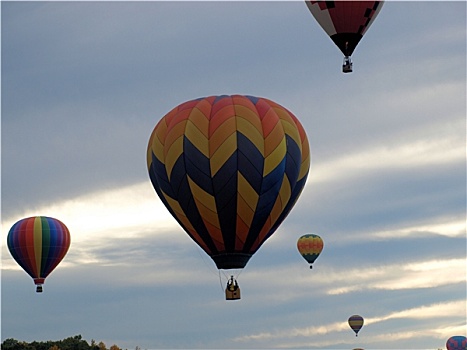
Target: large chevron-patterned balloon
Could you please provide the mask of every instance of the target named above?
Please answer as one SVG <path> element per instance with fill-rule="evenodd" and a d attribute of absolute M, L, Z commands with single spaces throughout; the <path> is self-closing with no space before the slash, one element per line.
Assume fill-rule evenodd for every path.
<path fill-rule="evenodd" d="M 162 118 L 153 131 L 148 144 L 147 162 L 150 179 L 157 193 L 170 212 L 192 239 L 212 258 L 219 269 L 243 268 L 251 257 L 276 230 L 286 217 L 296 202 L 305 184 L 310 165 L 310 152 L 306 133 L 297 118 L 289 111 L 273 101 L 259 97 L 236 95 L 222 95 L 196 99 L 180 104 Z"/>

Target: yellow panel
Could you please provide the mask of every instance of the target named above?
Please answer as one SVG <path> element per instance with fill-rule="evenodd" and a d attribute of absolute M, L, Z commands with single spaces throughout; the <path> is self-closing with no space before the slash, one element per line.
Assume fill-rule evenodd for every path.
<path fill-rule="evenodd" d="M 33 230 L 34 238 L 34 251 L 37 271 L 36 272 L 37 277 L 43 277 L 39 275 L 41 271 L 42 249 L 42 222 L 41 217 L 35 217 L 34 222 L 34 232 Z"/>
<path fill-rule="evenodd" d="M 265 158 L 263 177 L 269 174 L 270 172 L 276 168 L 278 164 L 282 161 L 286 154 L 287 149 L 286 148 L 286 142 L 285 138 L 283 138 L 279 145 L 273 151 L 269 156 Z"/>
<path fill-rule="evenodd" d="M 215 227 L 215 228 L 220 229 L 220 226 L 217 214 L 209 209 L 200 202 L 201 201 L 195 200 L 195 203 L 200 214 L 202 218 L 205 223 L 208 223 Z"/>
<path fill-rule="evenodd" d="M 265 152 L 264 150 L 265 157 L 267 157 L 275 150 L 277 146 L 285 137 L 284 131 L 282 126 L 281 123 L 276 123 L 274 127 L 265 138 Z"/>
<path fill-rule="evenodd" d="M 209 155 L 212 156 L 225 141 L 229 137 L 233 134 L 236 134 L 236 120 L 233 116 L 222 123 L 217 128 L 212 134 L 209 140 Z"/>
<path fill-rule="evenodd" d="M 224 251 L 225 249 L 225 245 L 223 240 L 222 231 L 218 228 L 209 224 L 210 223 L 205 222 L 205 225 L 213 242 L 216 247 L 217 251 Z"/>
<path fill-rule="evenodd" d="M 263 135 L 249 120 L 239 117 L 237 120 L 237 127 L 238 131 L 245 135 L 256 147 L 261 153 L 264 157 L 264 145 L 265 141 Z"/>
<path fill-rule="evenodd" d="M 183 210 L 180 206 L 178 201 L 169 196 L 164 192 L 162 190 L 162 195 L 163 193 L 164 197 L 168 203 L 169 207 L 174 211 L 177 216 L 178 217 L 185 216 L 185 214 Z"/>
<path fill-rule="evenodd" d="M 171 174 L 171 172 L 175 163 L 180 156 L 183 152 L 183 139 L 184 141 L 183 135 L 180 135 L 179 138 L 172 143 L 170 148 L 165 151 L 167 151 L 165 161 L 166 171 L 169 178 L 170 178 Z"/>
<path fill-rule="evenodd" d="M 237 142 L 236 133 L 229 136 L 212 156 L 210 161 L 211 171 L 211 175 L 214 176 L 217 172 L 225 163 L 228 159 L 237 149 Z"/>
<path fill-rule="evenodd" d="M 270 218 L 271 216 L 271 223 L 275 223 L 283 211 L 284 208 L 287 204 L 290 199 L 291 195 L 291 189 L 290 184 L 286 176 L 284 175 L 280 190 L 279 191 L 278 197 L 271 211 Z"/>
<path fill-rule="evenodd" d="M 168 127 L 167 124 L 167 120 L 165 116 L 161 121 L 159 121 L 154 130 L 155 136 L 161 140 L 164 140 L 166 136 Z"/>
<path fill-rule="evenodd" d="M 249 225 L 253 219 L 254 212 L 257 206 L 259 196 L 256 192 L 251 186 L 241 173 L 238 173 L 238 184 L 237 186 L 238 190 L 238 194 L 242 199 L 242 203 L 238 202 L 237 207 L 237 212 L 240 217 Z"/>
<path fill-rule="evenodd" d="M 262 129 L 263 129 L 262 125 L 261 120 L 256 112 L 245 106 L 236 104 L 238 105 L 234 105 L 235 114 L 237 118 L 240 118 L 248 120 L 258 131 L 262 133 Z"/>
<path fill-rule="evenodd" d="M 309 156 L 305 158 L 302 162 L 300 169 L 299 176 L 298 175 L 298 180 L 302 179 L 309 171 L 310 167 L 310 163 L 311 159 L 310 158 L 310 153 Z"/>
<path fill-rule="evenodd" d="M 245 242 L 247 238 L 250 226 L 248 225 L 237 215 L 236 226 L 236 234 L 235 249 L 238 250 L 242 250 Z"/>
<path fill-rule="evenodd" d="M 149 166 L 152 162 L 152 154 L 154 154 L 158 160 L 162 162 L 163 163 L 165 162 L 164 149 L 163 145 L 158 137 L 154 133 L 154 136 L 151 141 L 150 148 L 147 155 L 148 157 L 147 161 L 148 167 L 149 169 Z"/>
<path fill-rule="evenodd" d="M 298 144 L 301 149 L 302 146 L 302 141 L 300 137 L 300 135 L 296 126 L 294 123 L 290 123 L 283 120 L 281 120 L 281 123 L 284 130 L 284 133 L 288 135 L 290 137 Z"/>
<path fill-rule="evenodd" d="M 185 131 L 185 135 L 190 141 L 190 142 L 194 144 L 197 149 L 207 157 L 209 157 L 209 141 L 204 133 L 194 124 L 193 124 L 190 119 L 187 123 Z"/>
<path fill-rule="evenodd" d="M 279 196 L 284 204 L 284 207 L 287 202 L 288 202 L 290 198 L 292 193 L 290 183 L 286 175 L 284 175 L 283 181 L 281 185 L 281 187 L 279 191 Z"/>
<path fill-rule="evenodd" d="M 221 230 L 220 229 L 220 224 L 218 218 L 216 205 L 215 198 L 200 188 L 192 179 L 188 177 L 189 186 L 194 198 L 196 206 L 211 237 L 217 249 L 224 249 L 224 243 Z"/>
<path fill-rule="evenodd" d="M 199 201 L 201 203 L 210 210 L 215 213 L 217 213 L 216 203 L 215 202 L 215 198 L 200 187 L 189 177 L 188 176 L 188 180 L 191 192 L 195 200 Z"/>
<path fill-rule="evenodd" d="M 280 198 L 279 196 L 278 198 L 274 204 L 269 217 L 272 226 L 273 225 L 274 225 L 278 219 L 283 210 L 283 208 L 285 205 Z"/>
<path fill-rule="evenodd" d="M 188 121 L 192 123 L 198 128 L 200 132 L 204 134 L 205 138 L 208 138 L 209 134 L 208 135 L 209 129 L 209 121 L 205 114 L 198 108 L 194 107 L 191 112 L 188 118 Z"/>
<path fill-rule="evenodd" d="M 176 124 L 169 130 L 165 136 L 165 139 L 163 139 L 164 151 L 166 155 L 169 149 L 171 148 L 173 142 L 174 142 L 180 138 L 184 134 L 187 121 L 186 120 L 182 120 L 182 121 Z"/>

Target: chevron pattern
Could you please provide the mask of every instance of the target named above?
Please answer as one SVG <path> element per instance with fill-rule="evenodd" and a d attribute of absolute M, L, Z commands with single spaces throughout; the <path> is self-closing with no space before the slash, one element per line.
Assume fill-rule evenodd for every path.
<path fill-rule="evenodd" d="M 310 155 L 308 141 L 303 128 L 295 116 L 283 107 L 270 100 L 250 96 L 230 95 L 206 97 L 186 102 L 176 107 L 161 119 L 154 129 L 148 144 L 147 161 L 150 178 L 158 195 L 181 226 L 202 249 L 213 258 L 218 268 L 243 268 L 251 256 L 277 228 L 291 210 L 302 190 L 308 174 L 310 163 Z"/>

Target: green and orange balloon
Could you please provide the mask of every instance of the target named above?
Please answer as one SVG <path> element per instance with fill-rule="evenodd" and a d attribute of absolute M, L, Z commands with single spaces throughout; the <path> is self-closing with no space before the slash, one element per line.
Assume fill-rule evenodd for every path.
<path fill-rule="evenodd" d="M 305 234 L 298 239 L 297 244 L 297 248 L 299 252 L 302 256 L 310 265 L 310 270 L 312 267 L 312 265 L 318 257 L 322 251 L 324 246 L 324 243 L 321 237 L 315 234 Z"/>

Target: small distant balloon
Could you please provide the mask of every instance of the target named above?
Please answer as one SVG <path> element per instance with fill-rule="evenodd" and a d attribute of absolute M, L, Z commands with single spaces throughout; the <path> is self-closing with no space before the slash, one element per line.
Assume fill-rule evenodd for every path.
<path fill-rule="evenodd" d="M 359 315 L 352 315 L 348 320 L 349 325 L 354 332 L 355 332 L 356 336 L 358 336 L 358 333 L 363 326 L 364 322 L 364 318 Z"/>
<path fill-rule="evenodd" d="M 60 221 L 51 217 L 41 216 L 37 216 L 21 219 L 12 226 L 7 237 L 7 245 L 12 256 L 15 260 L 33 279 L 36 286 L 36 292 L 42 292 L 42 284 L 44 284 L 46 278 L 57 266 L 65 256 L 70 246 L 70 234 L 68 228 Z"/>
<path fill-rule="evenodd" d="M 312 267 L 312 265 L 318 257 L 322 251 L 324 245 L 323 241 L 321 237 L 315 234 L 305 234 L 298 239 L 297 243 L 297 247 L 299 252 L 302 256 L 310 265 L 310 270 Z"/>
<path fill-rule="evenodd" d="M 467 340 L 465 336 L 452 336 L 447 340 L 446 345 L 447 350 L 467 350 Z"/>

